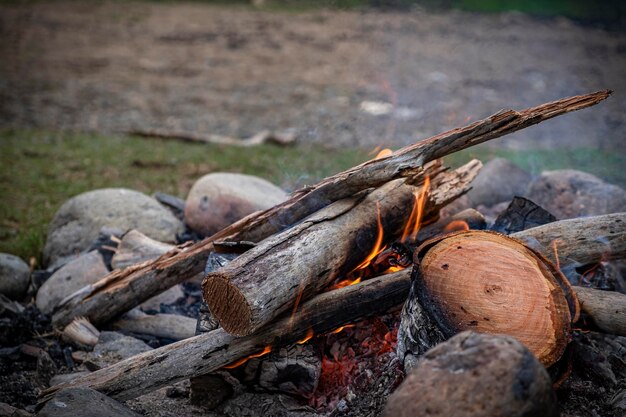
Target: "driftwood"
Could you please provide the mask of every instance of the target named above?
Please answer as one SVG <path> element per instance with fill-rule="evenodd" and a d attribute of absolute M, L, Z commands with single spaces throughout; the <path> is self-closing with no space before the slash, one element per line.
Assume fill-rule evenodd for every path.
<path fill-rule="evenodd" d="M 257 146 L 266 143 L 274 143 L 282 146 L 286 146 L 294 144 L 296 139 L 295 135 L 290 133 L 273 133 L 269 131 L 262 131 L 246 139 L 242 139 L 226 136 L 214 134 L 204 134 L 196 132 L 177 131 L 173 130 L 160 129 L 142 130 L 137 129 L 127 132 L 131 135 L 149 138 L 170 139 L 192 142 L 243 147 Z"/>
<path fill-rule="evenodd" d="M 156 258 L 173 249 L 173 245 L 157 241 L 148 237 L 137 230 L 129 230 L 122 238 L 111 260 L 111 264 L 114 269 L 121 269 L 139 263 Z"/>
<path fill-rule="evenodd" d="M 51 387 L 42 394 L 45 402 L 59 390 L 67 387 L 89 387 L 119 400 L 127 400 L 184 379 L 209 373 L 246 357 L 266 351 L 295 343 L 307 337 L 310 333 L 321 334 L 351 322 L 382 313 L 402 303 L 406 297 L 410 284 L 408 274 L 401 271 L 316 296 L 303 304 L 293 317 L 287 316 L 267 326 L 256 334 L 240 338 L 230 335 L 221 328 L 138 355 L 74 380 L 68 383 Z"/>
<path fill-rule="evenodd" d="M 362 198 L 344 199 L 325 208 L 294 227 L 265 240 L 224 267 L 207 275 L 203 285 L 204 297 L 212 313 L 227 332 L 239 336 L 251 334 L 286 310 L 296 309 L 299 301 L 307 299 L 332 283 L 354 271 L 372 251 L 381 246 L 384 233 L 387 238 L 399 239 L 409 219 L 416 196 L 425 193 L 424 187 L 411 185 L 401 178 L 387 183 Z M 470 183 L 480 169 L 480 163 L 476 161 L 451 172 L 433 172 L 425 219 L 437 214 L 440 208 L 467 191 Z"/>
<path fill-rule="evenodd" d="M 114 271 L 97 283 L 77 292 L 65 300 L 53 317 L 54 327 L 65 327 L 74 317 L 85 316 L 95 324 L 106 322 L 170 287 L 202 273 L 204 261 L 213 248 L 213 242 L 223 239 L 258 242 L 289 227 L 334 201 L 351 196 L 367 188 L 379 186 L 396 178 L 410 176 L 422 172 L 425 164 L 443 156 L 524 128 L 562 114 L 595 105 L 608 97 L 611 91 L 602 91 L 590 94 L 572 97 L 520 111 L 506 110 L 462 128 L 454 129 L 401 149 L 386 157 L 365 163 L 324 180 L 314 186 L 300 190 L 285 202 L 267 210 L 248 216 L 211 237 L 191 246 L 179 246 L 156 260 L 130 267 L 122 271 Z"/>
<path fill-rule="evenodd" d="M 115 321 L 111 324 L 112 328 L 124 332 L 129 332 L 137 334 L 143 334 L 177 341 L 189 338 L 194 336 L 196 332 L 197 319 L 173 314 L 161 314 L 149 315 L 137 310 L 133 310 L 123 317 Z"/>

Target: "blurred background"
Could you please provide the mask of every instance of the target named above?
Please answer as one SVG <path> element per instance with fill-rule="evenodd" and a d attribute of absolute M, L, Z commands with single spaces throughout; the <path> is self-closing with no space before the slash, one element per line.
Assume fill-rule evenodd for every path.
<path fill-rule="evenodd" d="M 291 190 L 369 159 L 381 148 L 395 149 L 508 108 L 520 109 L 567 96 L 605 89 L 616 91 L 610 99 L 596 107 L 565 116 L 453 156 L 449 162 L 457 165 L 473 156 L 485 160 L 503 155 L 537 176 L 544 169 L 577 168 L 619 185 L 626 186 L 626 97 L 626 1 L 545 0 L 346 0 L 324 1 L 300 0 L 210 1 L 93 1 L 1 1 L 0 11 L 0 250 L 28 257 L 41 252 L 48 222 L 65 199 L 91 189 L 115 186 L 149 192 L 162 191 L 184 198 L 194 180 L 211 171 L 253 173 Z M 267 130 L 297 138 L 294 146 L 284 147 L 268 144 L 245 148 L 138 137 L 136 133 L 158 131 L 209 134 L 245 139 Z"/>

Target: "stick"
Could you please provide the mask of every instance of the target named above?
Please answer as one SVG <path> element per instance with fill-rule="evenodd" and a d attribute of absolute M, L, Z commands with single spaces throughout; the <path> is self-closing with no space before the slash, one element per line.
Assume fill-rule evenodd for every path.
<path fill-rule="evenodd" d="M 132 357 L 67 383 L 55 386 L 43 392 L 43 401 L 49 400 L 58 390 L 69 387 L 89 387 L 121 401 L 128 400 L 181 380 L 211 372 L 240 359 L 262 351 L 269 345 L 275 348 L 294 343 L 306 337 L 312 329 L 315 334 L 322 334 L 354 321 L 382 313 L 403 302 L 409 289 L 409 275 L 402 271 L 397 273 L 375 278 L 362 283 L 322 294 L 304 303 L 293 317 L 286 317 L 269 325 L 256 334 L 241 338 L 230 335 L 221 328 Z"/>
<path fill-rule="evenodd" d="M 518 112 L 510 110 L 500 112 L 482 121 L 438 135 L 404 148 L 385 158 L 367 162 L 344 172 L 328 178 L 315 186 L 298 191 L 287 201 L 273 208 L 250 215 L 210 237 L 192 246 L 180 246 L 157 259 L 119 271 L 113 272 L 94 285 L 87 287 L 67 298 L 53 317 L 54 327 L 63 327 L 77 316 L 86 316 L 95 324 L 105 322 L 127 311 L 170 287 L 202 273 L 205 259 L 213 249 L 213 242 L 222 239 L 258 242 L 296 223 L 334 201 L 351 196 L 364 189 L 381 185 L 395 178 L 412 175 L 421 171 L 426 163 L 450 153 L 505 135 L 562 114 L 595 105 L 609 96 L 611 92 L 607 90 L 580 96 L 571 97 Z M 141 295 L 137 297 L 127 295 L 137 288 L 141 288 Z M 117 304 L 116 299 L 124 300 Z"/>
<path fill-rule="evenodd" d="M 605 215 L 564 220 L 551 223 L 512 234 L 512 236 L 524 240 L 532 247 L 536 246 L 535 241 L 543 247 L 544 254 L 549 260 L 555 261 L 554 251 L 552 245 L 555 241 L 560 264 L 571 258 L 584 265 L 601 261 L 613 260 L 626 258 L 626 212 Z"/>
<path fill-rule="evenodd" d="M 247 147 L 259 145 L 265 143 L 274 143 L 282 146 L 286 146 L 295 143 L 295 135 L 283 134 L 276 134 L 266 130 L 260 132 L 249 138 L 243 139 L 213 134 L 204 134 L 196 132 L 179 131 L 160 129 L 154 129 L 150 130 L 133 130 L 128 132 L 128 134 L 147 138 L 172 139 L 188 142 L 193 142 L 232 146 Z"/>
<path fill-rule="evenodd" d="M 589 288 L 579 287 L 574 287 L 580 302 L 582 312 L 588 315 L 592 322 L 602 331 L 608 333 L 622 336 L 626 336 L 626 295 L 621 293 L 608 291 L 601 291 Z"/>
<path fill-rule="evenodd" d="M 112 323 L 112 328 L 118 330 L 139 334 L 143 334 L 177 341 L 186 339 L 192 337 L 196 334 L 196 329 L 197 319 L 189 317 L 171 314 L 159 314 L 151 315 L 139 313 L 135 313 L 128 317 L 124 317 Z"/>

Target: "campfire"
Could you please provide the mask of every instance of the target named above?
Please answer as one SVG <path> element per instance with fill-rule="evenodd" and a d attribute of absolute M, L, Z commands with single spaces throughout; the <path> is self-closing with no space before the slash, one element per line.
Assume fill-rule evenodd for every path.
<path fill-rule="evenodd" d="M 565 99 L 520 111 L 502 111 L 486 119 L 441 134 L 394 152 L 384 149 L 370 161 L 293 193 L 285 203 L 250 215 L 205 240 L 176 246 L 166 245 L 134 232 L 112 240 L 113 260 L 120 268 L 61 301 L 53 312 L 53 324 L 69 342 L 87 349 L 97 341 L 100 327 L 113 322 L 129 327 L 119 317 L 135 306 L 177 284 L 201 276 L 203 301 L 196 334 L 132 357 L 47 389 L 40 398 L 42 407 L 64 388 L 89 387 L 122 402 L 183 380 L 191 379 L 191 400 L 208 408 L 217 407 L 227 398 L 248 389 L 291 395 L 311 412 L 336 415 L 380 415 L 386 406 L 388 416 L 431 408 L 434 415 L 448 415 L 448 408 L 482 407 L 488 413 L 514 406 L 532 415 L 553 415 L 556 405 L 553 391 L 567 380 L 572 370 L 571 342 L 576 329 L 626 336 L 625 295 L 584 287 L 603 273 L 601 263 L 626 256 L 625 213 L 559 221 L 530 200 L 515 198 L 489 228 L 484 216 L 473 208 L 442 216 L 443 210 L 468 191 L 482 164 L 475 160 L 453 170 L 444 166 L 441 157 L 572 111 L 594 106 L 611 94 L 606 91 Z M 481 369 L 497 366 L 503 382 L 515 388 L 497 398 L 458 396 L 492 380 L 494 374 L 464 371 L 491 357 L 494 361 Z M 442 381 L 440 398 L 428 392 L 421 401 L 413 377 L 418 374 L 426 381 Z M 462 375 L 455 380 L 440 373 L 447 367 Z M 174 334 L 158 324 L 161 334 Z M 180 331 L 183 325 L 177 322 L 171 328 Z M 216 391 L 226 393 L 215 402 Z M 602 235 L 608 244 L 595 242 Z"/>

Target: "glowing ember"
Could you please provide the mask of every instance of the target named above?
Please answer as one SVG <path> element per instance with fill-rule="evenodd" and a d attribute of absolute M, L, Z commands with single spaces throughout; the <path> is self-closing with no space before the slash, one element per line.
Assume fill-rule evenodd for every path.
<path fill-rule="evenodd" d="M 232 369 L 240 366 L 247 362 L 249 359 L 256 358 L 263 356 L 271 352 L 272 349 L 270 345 L 269 345 L 264 348 L 264 350 L 260 352 L 241 359 L 232 363 L 232 364 L 224 366 L 223 368 L 228 369 Z"/>
<path fill-rule="evenodd" d="M 400 241 L 404 243 L 408 240 L 414 241 L 420 228 L 426 201 L 426 196 L 429 191 L 430 185 L 430 179 L 427 175 L 420 194 L 415 194 L 415 201 L 410 215 L 406 224 Z"/>

